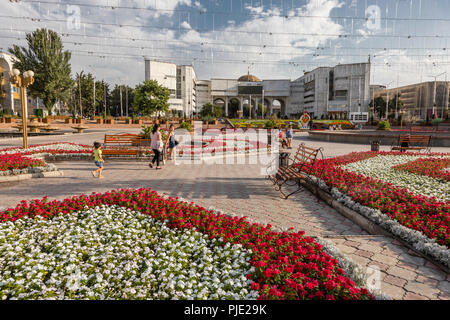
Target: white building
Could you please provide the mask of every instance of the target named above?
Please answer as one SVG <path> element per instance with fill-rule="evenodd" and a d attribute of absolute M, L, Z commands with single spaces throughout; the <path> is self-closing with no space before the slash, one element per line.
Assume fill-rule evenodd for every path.
<path fill-rule="evenodd" d="M 156 80 L 161 85 L 169 89 L 170 93 L 169 104 L 169 109 L 172 110 L 182 111 L 187 116 L 189 116 L 196 111 L 196 85 L 197 79 L 194 68 L 186 65 L 182 66 L 178 66 L 174 63 L 145 59 L 145 80 Z"/>
<path fill-rule="evenodd" d="M 333 67 L 320 67 L 306 73 L 301 77 L 293 81 L 289 79 L 273 80 L 261 80 L 255 76 L 248 73 L 236 79 L 227 79 L 213 78 L 209 80 L 198 80 L 193 66 L 177 66 L 176 64 L 152 60 L 145 60 L 145 79 L 157 80 L 160 84 L 167 87 L 172 93 L 169 101 L 170 109 L 181 110 L 188 116 L 201 110 L 202 106 L 208 103 L 212 103 L 222 106 L 225 116 L 254 117 L 263 117 L 262 105 L 266 111 L 266 116 L 276 114 L 280 117 L 288 116 L 292 117 L 297 116 L 305 111 L 318 118 L 329 115 L 343 118 L 353 112 L 367 112 L 371 100 L 370 91 L 370 62 L 340 65 Z"/>
<path fill-rule="evenodd" d="M 359 63 L 355 64 L 348 64 L 338 65 L 334 67 L 320 67 L 306 73 L 301 77 L 292 83 L 292 89 L 291 104 L 289 110 L 289 114 L 295 114 L 299 112 L 307 112 L 319 118 L 328 115 L 332 115 L 342 117 L 352 112 L 367 112 L 371 100 L 370 93 L 370 63 Z"/>

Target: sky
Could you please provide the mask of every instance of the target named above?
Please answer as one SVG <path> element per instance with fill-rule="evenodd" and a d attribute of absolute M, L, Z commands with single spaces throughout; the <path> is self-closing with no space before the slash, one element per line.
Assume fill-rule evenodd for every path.
<path fill-rule="evenodd" d="M 65 49 L 72 52 L 72 74 L 82 70 L 93 73 L 97 79 L 103 79 L 112 84 L 126 84 L 134 86 L 144 80 L 144 57 L 181 64 L 193 65 L 199 79 L 223 78 L 236 79 L 249 71 L 261 79 L 297 79 L 306 72 L 321 66 L 333 66 L 337 64 L 367 62 L 371 55 L 371 83 L 395 87 L 423 81 L 450 80 L 450 0 L 222 0 L 26 0 L 18 1 L 0 0 L 0 51 L 6 51 L 14 44 L 26 46 L 25 35 L 37 28 L 48 28 L 60 33 Z"/>

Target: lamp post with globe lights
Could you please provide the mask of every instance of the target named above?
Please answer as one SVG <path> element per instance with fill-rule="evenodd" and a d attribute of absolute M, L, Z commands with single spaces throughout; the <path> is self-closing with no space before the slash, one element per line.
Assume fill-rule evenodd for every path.
<path fill-rule="evenodd" d="M 10 75 L 11 83 L 15 85 L 21 89 L 21 100 L 22 110 L 23 144 L 23 148 L 27 150 L 28 146 L 27 119 L 26 96 L 26 88 L 34 83 L 34 72 L 30 70 L 23 73 L 23 75 L 20 75 L 20 71 L 17 69 L 13 69 Z"/>

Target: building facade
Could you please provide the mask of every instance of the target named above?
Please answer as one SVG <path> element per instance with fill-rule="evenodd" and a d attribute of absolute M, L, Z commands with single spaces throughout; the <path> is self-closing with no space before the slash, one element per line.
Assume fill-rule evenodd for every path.
<path fill-rule="evenodd" d="M 359 63 L 355 64 L 348 64 L 338 65 L 334 67 L 320 67 L 306 73 L 301 77 L 291 83 L 291 93 L 289 110 L 290 115 L 307 112 L 314 117 L 320 118 L 327 116 L 334 116 L 339 118 L 343 118 L 353 112 L 368 112 L 370 101 L 370 63 Z"/>
<path fill-rule="evenodd" d="M 187 116 L 189 116 L 196 112 L 196 87 L 197 79 L 194 68 L 188 65 L 178 66 L 174 63 L 145 59 L 145 80 L 156 80 L 161 85 L 169 89 L 170 93 L 170 97 L 168 102 L 170 110 L 182 111 Z"/>
<path fill-rule="evenodd" d="M 210 100 L 213 103 L 223 107 L 225 116 L 229 116 L 237 110 L 240 117 L 244 116 L 244 106 L 248 117 L 261 117 L 265 114 L 275 114 L 282 115 L 286 114 L 287 107 L 289 102 L 290 92 L 290 80 L 261 80 L 255 76 L 248 74 L 242 76 L 237 79 L 211 79 Z"/>
<path fill-rule="evenodd" d="M 182 110 L 188 116 L 201 110 L 202 106 L 208 103 L 216 104 L 222 107 L 226 116 L 259 117 L 276 114 L 280 117 L 295 117 L 307 111 L 314 117 L 320 118 L 331 115 L 344 118 L 352 112 L 368 112 L 369 105 L 371 100 L 370 81 L 370 62 L 340 65 L 333 67 L 320 67 L 306 73 L 301 77 L 295 80 L 285 79 L 262 80 L 249 73 L 236 79 L 213 78 L 209 80 L 198 80 L 193 66 L 177 66 L 177 64 L 145 59 L 145 80 L 152 79 L 157 81 L 171 90 L 170 109 Z"/>
<path fill-rule="evenodd" d="M 7 53 L 0 52 L 0 109 L 6 110 L 11 114 L 15 114 L 21 111 L 21 101 L 20 88 L 16 87 L 17 86 L 11 84 L 10 79 L 10 74 L 13 68 L 15 57 Z"/>
<path fill-rule="evenodd" d="M 389 95 L 389 101 L 398 95 L 399 95 L 399 99 L 402 103 L 402 105 L 397 112 L 404 112 L 405 119 L 419 119 L 424 120 L 428 117 L 430 119 L 435 118 L 445 118 L 448 114 L 448 108 L 450 104 L 450 82 L 440 81 L 430 81 L 396 88 L 380 90 L 374 93 L 374 98 L 381 97 L 386 101 Z"/>

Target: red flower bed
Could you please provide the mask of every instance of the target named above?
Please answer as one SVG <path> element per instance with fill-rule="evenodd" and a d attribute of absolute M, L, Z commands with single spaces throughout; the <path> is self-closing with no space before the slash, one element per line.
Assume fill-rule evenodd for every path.
<path fill-rule="evenodd" d="M 33 159 L 16 154 L 12 154 L 10 155 L 0 155 L 0 171 L 7 171 L 15 169 L 23 169 L 29 167 L 35 167 L 46 166 L 45 162 L 39 159 Z"/>
<path fill-rule="evenodd" d="M 422 232 L 426 235 L 440 244 L 450 247 L 450 238 L 449 234 L 450 222 L 450 204 L 447 202 L 439 202 L 434 199 L 423 196 L 417 196 L 405 189 L 400 188 L 392 184 L 351 172 L 341 168 L 341 166 L 354 162 L 366 159 L 379 155 L 398 155 L 399 153 L 391 152 L 359 152 L 335 158 L 318 161 L 314 168 L 309 168 L 311 174 L 319 176 L 323 169 L 323 174 L 320 178 L 330 187 L 335 187 L 340 191 L 352 198 L 352 200 L 370 208 L 378 209 L 383 213 L 394 219 L 404 226 Z M 441 155 L 439 154 L 427 154 L 427 156 L 434 155 Z M 409 153 L 402 153 L 400 154 L 404 155 Z"/>
<path fill-rule="evenodd" d="M 98 193 L 87 196 L 83 195 L 60 201 L 35 200 L 28 204 L 24 201 L 14 208 L 0 213 L 0 221 L 14 221 L 25 216 L 40 216 L 48 220 L 59 214 L 71 214 L 77 211 L 102 205 L 117 205 L 141 212 L 159 220 L 166 220 L 171 228 L 194 229 L 199 232 L 206 234 L 211 238 L 223 238 L 225 242 L 240 244 L 254 253 L 250 264 L 256 269 L 249 277 L 253 281 L 252 288 L 259 291 L 261 299 L 374 299 L 365 289 L 355 288 L 354 283 L 346 277 L 344 272 L 338 265 L 337 261 L 324 252 L 322 246 L 314 242 L 313 238 L 303 236 L 305 232 L 291 233 L 270 231 L 270 225 L 265 227 L 255 223 L 251 224 L 244 218 L 231 218 L 221 214 L 216 214 L 202 207 L 187 203 L 171 198 L 165 199 L 150 189 L 129 190 L 121 189 L 102 194 Z"/>
<path fill-rule="evenodd" d="M 403 164 L 393 167 L 394 169 L 401 170 L 420 175 L 432 177 L 441 180 L 450 181 L 450 172 L 443 170 L 450 167 L 450 158 L 438 159 L 440 158 L 422 158 Z"/>

